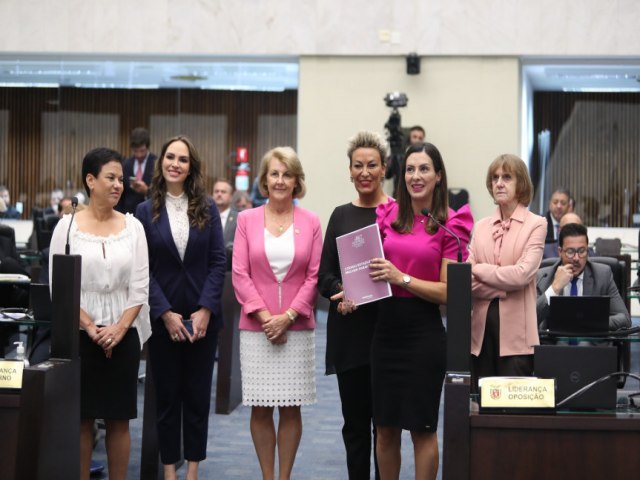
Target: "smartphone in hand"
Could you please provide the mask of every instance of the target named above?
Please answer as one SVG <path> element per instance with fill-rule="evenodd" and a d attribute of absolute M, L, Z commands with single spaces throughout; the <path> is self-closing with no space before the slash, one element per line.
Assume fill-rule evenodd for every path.
<path fill-rule="evenodd" d="M 191 336 L 193 336 L 194 335 L 193 330 L 193 321 L 189 319 L 190 320 L 183 320 L 183 324 L 186 329 Z"/>

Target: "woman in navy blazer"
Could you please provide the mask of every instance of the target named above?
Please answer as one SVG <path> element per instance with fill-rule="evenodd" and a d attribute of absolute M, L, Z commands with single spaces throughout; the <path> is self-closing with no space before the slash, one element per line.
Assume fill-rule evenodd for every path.
<path fill-rule="evenodd" d="M 156 387 L 157 425 L 161 460 L 164 465 L 164 479 L 171 480 L 176 478 L 175 463 L 180 460 L 180 435 L 182 426 L 184 442 L 184 457 L 188 462 L 187 479 L 197 479 L 198 465 L 206 456 L 211 386 L 218 330 L 222 327 L 221 300 L 226 264 L 221 223 L 217 209 L 206 193 L 201 173 L 202 163 L 191 141 L 186 136 L 178 136 L 171 139 L 163 146 L 161 156 L 155 166 L 151 198 L 138 206 L 136 216 L 144 226 L 149 249 L 150 287 L 149 301 L 153 332 L 148 344 L 151 370 Z"/>

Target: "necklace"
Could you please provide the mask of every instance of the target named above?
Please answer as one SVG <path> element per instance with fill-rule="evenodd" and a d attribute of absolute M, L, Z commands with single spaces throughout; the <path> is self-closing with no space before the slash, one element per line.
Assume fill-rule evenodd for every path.
<path fill-rule="evenodd" d="M 273 212 L 266 206 L 265 211 L 266 219 L 277 228 L 278 232 L 281 233 L 292 223 L 293 210 L 285 212 L 281 214 L 277 214 Z"/>

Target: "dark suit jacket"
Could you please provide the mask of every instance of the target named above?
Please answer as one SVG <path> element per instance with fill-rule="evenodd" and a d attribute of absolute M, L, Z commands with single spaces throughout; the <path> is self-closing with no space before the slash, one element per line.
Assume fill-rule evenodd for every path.
<path fill-rule="evenodd" d="M 230 271 L 232 262 L 233 245 L 237 223 L 237 216 L 239 212 L 232 208 L 229 213 L 224 229 L 223 234 L 223 238 L 225 247 L 225 251 L 227 258 L 227 270 Z"/>
<path fill-rule="evenodd" d="M 631 326 L 631 322 L 629 314 L 620 295 L 616 285 L 610 268 L 606 265 L 587 261 L 584 271 L 583 282 L 583 295 L 588 296 L 610 296 L 610 305 L 609 328 L 613 330 Z M 545 323 L 550 310 L 544 293 L 552 283 L 556 271 L 561 261 L 557 261 L 554 265 L 540 269 L 537 275 L 537 310 L 538 324 Z"/>
<path fill-rule="evenodd" d="M 554 227 L 550 211 L 545 212 L 545 217 L 547 221 L 547 234 L 545 239 L 545 243 L 549 243 L 556 242 L 555 235 Z"/>
<path fill-rule="evenodd" d="M 159 219 L 153 224 L 152 219 L 151 199 L 139 204 L 135 214 L 144 227 L 149 249 L 150 284 L 149 295 L 150 313 L 154 334 L 159 326 L 164 331 L 164 323 L 157 321 L 164 312 L 171 310 L 182 315 L 186 319 L 201 306 L 212 310 L 208 330 L 216 330 L 222 327 L 222 317 L 221 298 L 225 275 L 225 256 L 220 218 L 215 204 L 211 202 L 210 209 L 211 220 L 201 232 L 195 227 L 190 228 L 189 237 L 183 261 L 181 260 L 172 235 L 166 208 L 162 208 Z"/>
<path fill-rule="evenodd" d="M 131 188 L 129 178 L 136 176 L 134 167 L 136 160 L 133 156 L 126 159 L 123 163 L 124 191 L 115 209 L 123 213 L 129 213 L 136 214 L 136 207 L 146 199 L 144 195 L 138 193 Z M 149 153 L 142 180 L 150 187 L 155 162 L 158 157 L 152 153 Z"/>

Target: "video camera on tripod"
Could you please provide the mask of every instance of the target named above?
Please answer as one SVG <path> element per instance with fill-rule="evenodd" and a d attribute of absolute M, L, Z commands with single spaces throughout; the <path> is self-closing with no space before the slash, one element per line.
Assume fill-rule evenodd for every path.
<path fill-rule="evenodd" d="M 393 178 L 394 185 L 393 196 L 396 197 L 398 183 L 406 142 L 404 133 L 401 124 L 401 116 L 398 109 L 406 106 L 408 102 L 408 98 L 406 94 L 399 92 L 392 92 L 387 94 L 384 98 L 386 106 L 391 107 L 392 111 L 385 125 L 385 129 L 387 133 L 387 138 L 390 148 L 390 156 L 387 162 L 387 166 L 385 174 L 385 179 Z"/>

